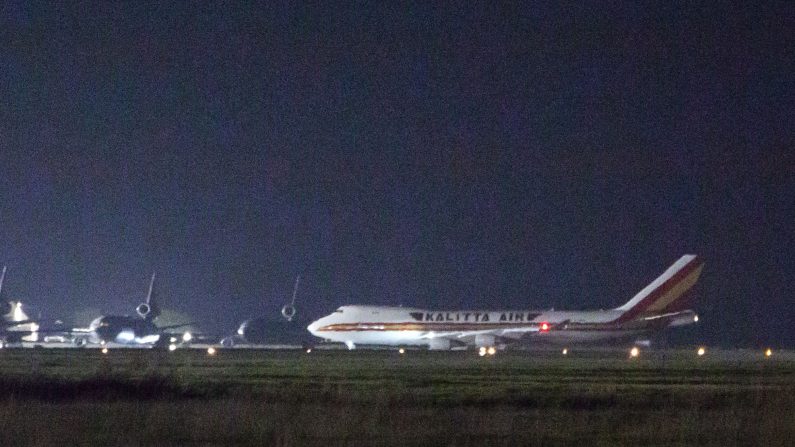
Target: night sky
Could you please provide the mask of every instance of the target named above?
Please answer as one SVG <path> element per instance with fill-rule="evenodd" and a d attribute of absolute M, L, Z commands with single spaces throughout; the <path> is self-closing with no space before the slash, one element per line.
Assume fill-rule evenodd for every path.
<path fill-rule="evenodd" d="M 130 313 L 145 294 L 151 272 L 156 272 L 163 307 L 191 315 L 209 331 L 232 332 L 244 318 L 275 312 L 289 299 L 296 273 L 302 273 L 298 310 L 317 317 L 343 304 L 379 304 L 441 308 L 607 309 L 622 304 L 684 253 L 699 253 L 707 263 L 696 290 L 701 321 L 695 339 L 725 346 L 795 346 L 795 7 L 782 3 L 713 6 L 637 2 L 557 6 L 375 2 L 259 5 L 233 2 L 10 2 L 0 5 L 0 264 L 8 265 L 5 296 L 23 301 L 45 316 L 73 320 L 82 312 Z"/>

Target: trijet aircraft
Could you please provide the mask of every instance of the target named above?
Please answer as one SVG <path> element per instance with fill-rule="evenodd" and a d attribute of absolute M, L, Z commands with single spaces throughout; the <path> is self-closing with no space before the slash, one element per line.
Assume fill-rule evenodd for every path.
<path fill-rule="evenodd" d="M 295 305 L 296 296 L 300 280 L 300 274 L 296 278 L 291 303 L 283 306 L 279 315 L 275 312 L 270 315 L 256 317 L 243 321 L 234 335 L 226 337 L 221 340 L 221 345 L 225 347 L 244 346 L 263 346 L 275 348 L 295 348 L 300 347 L 307 349 L 311 348 L 315 340 L 306 330 L 306 325 L 311 321 L 297 313 Z"/>
<path fill-rule="evenodd" d="M 153 294 L 155 275 L 153 272 L 146 299 L 136 307 L 136 315 L 113 315 L 101 316 L 93 320 L 87 328 L 76 328 L 71 331 L 71 335 L 74 345 L 83 346 L 87 344 L 95 344 L 115 346 L 140 347 L 168 346 L 172 335 L 166 330 L 188 326 L 193 323 L 185 323 L 166 326 L 157 326 L 155 321 L 161 312 L 160 308 Z M 190 341 L 190 336 L 186 333 L 177 340 L 181 343 Z"/>

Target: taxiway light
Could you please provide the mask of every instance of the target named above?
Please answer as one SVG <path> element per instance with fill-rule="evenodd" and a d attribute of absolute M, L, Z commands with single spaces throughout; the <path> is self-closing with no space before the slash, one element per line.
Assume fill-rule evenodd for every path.
<path fill-rule="evenodd" d="M 697 351 L 697 355 L 700 356 L 701 356 L 705 355 L 706 351 L 704 347 L 699 347 Z"/>
<path fill-rule="evenodd" d="M 773 352 L 771 348 L 767 348 L 765 352 L 764 353 L 765 357 L 771 357 Z"/>
<path fill-rule="evenodd" d="M 191 332 L 185 332 L 182 337 L 183 342 L 189 342 L 192 340 L 192 336 Z"/>
<path fill-rule="evenodd" d="M 403 354 L 405 353 L 405 349 L 404 348 L 400 348 L 398 352 L 400 353 L 398 354 Z"/>
<path fill-rule="evenodd" d="M 175 351 L 177 348 L 176 344 L 172 343 L 168 346 L 168 350 L 171 351 Z"/>
<path fill-rule="evenodd" d="M 216 353 L 216 349 L 213 347 L 209 347 L 207 350 L 207 354 L 211 356 L 215 355 Z"/>
<path fill-rule="evenodd" d="M 540 325 L 540 331 L 543 332 L 548 332 L 550 328 L 550 326 L 548 322 L 542 322 Z"/>
<path fill-rule="evenodd" d="M 484 347 L 480 347 L 479 350 L 478 355 L 482 357 L 486 355 L 487 351 L 488 350 Z"/>
<path fill-rule="evenodd" d="M 564 356 L 568 354 L 568 349 L 566 348 L 565 347 L 562 351 L 562 355 L 564 355 Z"/>
<path fill-rule="evenodd" d="M 630 356 L 631 358 L 635 358 L 638 357 L 640 352 L 638 348 L 637 347 L 633 347 L 630 351 Z"/>
<path fill-rule="evenodd" d="M 496 348 L 492 346 L 487 349 L 487 354 L 492 356 L 496 354 Z"/>
<path fill-rule="evenodd" d="M 107 347 L 103 347 L 101 351 L 103 355 L 108 353 L 108 349 Z"/>

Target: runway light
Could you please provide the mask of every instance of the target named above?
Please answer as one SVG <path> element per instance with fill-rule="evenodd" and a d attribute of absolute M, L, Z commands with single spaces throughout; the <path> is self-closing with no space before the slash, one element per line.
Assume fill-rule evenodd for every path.
<path fill-rule="evenodd" d="M 306 351 L 307 354 L 312 352 L 312 349 L 311 348 L 307 348 Z"/>
<path fill-rule="evenodd" d="M 402 354 L 401 355 L 405 353 L 405 349 L 404 348 L 400 348 L 398 352 L 400 353 L 398 354 Z"/>
<path fill-rule="evenodd" d="M 568 354 L 568 349 L 566 348 L 565 347 L 562 351 L 562 355 L 564 355 L 564 356 Z"/>
<path fill-rule="evenodd" d="M 699 321 L 699 317 L 698 315 L 694 315 L 693 320 L 695 321 L 693 322 L 697 322 Z"/>
<path fill-rule="evenodd" d="M 479 350 L 478 355 L 482 357 L 486 355 L 487 351 L 488 350 L 484 347 L 480 347 Z"/>
<path fill-rule="evenodd" d="M 170 343 L 175 343 L 177 340 L 177 338 L 172 336 L 171 338 L 170 336 Z"/>
<path fill-rule="evenodd" d="M 701 356 L 705 355 L 706 351 L 707 350 L 703 347 L 699 347 L 697 351 L 697 355 L 700 356 Z"/>
<path fill-rule="evenodd" d="M 103 355 L 108 353 L 108 349 L 107 347 L 103 347 L 101 351 Z"/>
<path fill-rule="evenodd" d="M 765 352 L 764 353 L 765 357 L 771 357 L 773 353 L 771 348 L 767 348 Z"/>
<path fill-rule="evenodd" d="M 542 322 L 540 325 L 540 332 L 547 332 L 550 330 L 550 326 L 548 322 Z"/>
<path fill-rule="evenodd" d="M 492 356 L 496 354 L 496 348 L 492 346 L 487 349 L 487 353 Z"/>
<path fill-rule="evenodd" d="M 207 350 L 207 354 L 211 356 L 214 356 L 216 353 L 216 349 L 213 347 L 209 347 Z"/>
<path fill-rule="evenodd" d="M 630 354 L 630 358 L 636 358 L 638 357 L 640 352 L 639 348 L 635 347 L 633 347 L 630 351 L 629 356 Z"/>
<path fill-rule="evenodd" d="M 172 343 L 168 346 L 168 350 L 171 351 L 175 351 L 177 348 L 176 344 Z"/>
<path fill-rule="evenodd" d="M 192 339 L 192 334 L 189 332 L 185 332 L 182 337 L 183 342 L 190 342 Z"/>

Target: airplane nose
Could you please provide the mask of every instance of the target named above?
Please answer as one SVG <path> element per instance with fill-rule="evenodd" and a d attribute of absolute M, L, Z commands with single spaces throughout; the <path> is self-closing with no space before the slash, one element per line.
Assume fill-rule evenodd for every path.
<path fill-rule="evenodd" d="M 314 335 L 315 335 L 318 328 L 320 327 L 319 320 L 313 322 L 307 326 L 307 330 Z"/>

